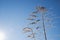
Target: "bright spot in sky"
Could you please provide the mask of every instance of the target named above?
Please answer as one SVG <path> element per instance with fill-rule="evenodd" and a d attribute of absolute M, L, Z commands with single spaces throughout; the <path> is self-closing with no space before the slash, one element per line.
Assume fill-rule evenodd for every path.
<path fill-rule="evenodd" d="M 0 40 L 5 40 L 6 36 L 4 32 L 0 32 Z"/>

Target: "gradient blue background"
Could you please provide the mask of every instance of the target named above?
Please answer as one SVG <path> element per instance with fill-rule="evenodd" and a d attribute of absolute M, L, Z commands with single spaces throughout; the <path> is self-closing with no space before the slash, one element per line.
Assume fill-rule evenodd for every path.
<path fill-rule="evenodd" d="M 33 10 L 34 12 L 34 8 L 38 5 L 45 6 L 46 8 L 51 10 L 51 12 L 55 12 L 53 13 L 57 15 L 55 16 L 60 16 L 60 0 L 0 0 L 0 30 L 5 32 L 7 35 L 8 39 L 6 40 L 32 40 L 28 38 L 25 37 L 27 36 L 23 33 L 22 29 L 26 26 L 28 22 L 27 22 L 26 18 L 30 16 L 29 15 Z M 49 30 L 48 30 L 47 34 L 48 40 L 60 40 L 60 19 L 57 19 L 55 20 L 56 24 L 55 22 L 55 27 L 54 27 Z"/>

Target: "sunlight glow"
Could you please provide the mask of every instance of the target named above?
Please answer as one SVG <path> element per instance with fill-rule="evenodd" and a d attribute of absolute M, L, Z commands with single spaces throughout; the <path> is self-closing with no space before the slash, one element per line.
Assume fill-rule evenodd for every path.
<path fill-rule="evenodd" d="M 5 40 L 6 36 L 4 32 L 0 32 L 0 40 Z"/>

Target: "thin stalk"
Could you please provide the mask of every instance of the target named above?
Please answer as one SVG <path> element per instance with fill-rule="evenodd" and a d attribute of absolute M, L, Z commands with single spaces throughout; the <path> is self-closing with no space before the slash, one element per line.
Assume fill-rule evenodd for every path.
<path fill-rule="evenodd" d="M 33 38 L 35 38 L 32 40 L 36 40 L 35 37 L 35 35 L 32 29 Z"/>
<path fill-rule="evenodd" d="M 44 21 L 44 14 L 42 12 L 42 18 L 43 24 L 43 28 L 45 40 L 47 40 L 46 31 Z"/>

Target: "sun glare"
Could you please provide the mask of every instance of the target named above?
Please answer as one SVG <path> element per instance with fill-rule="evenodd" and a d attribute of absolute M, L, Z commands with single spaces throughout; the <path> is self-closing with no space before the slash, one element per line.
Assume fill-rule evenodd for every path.
<path fill-rule="evenodd" d="M 5 40 L 6 36 L 4 32 L 0 32 L 0 40 Z"/>

